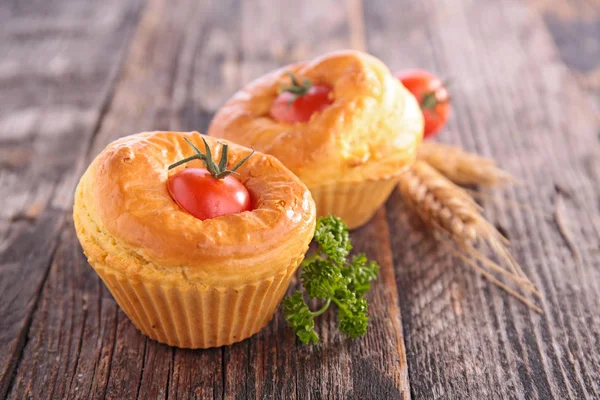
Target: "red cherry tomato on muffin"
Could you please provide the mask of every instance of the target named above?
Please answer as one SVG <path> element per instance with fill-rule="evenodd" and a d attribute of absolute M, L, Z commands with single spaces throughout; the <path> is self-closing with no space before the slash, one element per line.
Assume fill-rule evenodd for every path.
<path fill-rule="evenodd" d="M 424 138 L 430 137 L 438 133 L 440 129 L 444 127 L 447 121 L 450 111 L 450 99 L 449 94 L 443 82 L 436 76 L 424 70 L 407 70 L 399 72 L 395 75 L 411 93 L 415 96 L 421 107 L 425 122 L 424 131 Z"/>
<path fill-rule="evenodd" d="M 248 191 L 244 185 L 234 177 L 230 175 L 220 179 L 214 178 L 208 170 L 203 168 L 186 168 L 175 174 L 170 176 L 168 180 L 168 191 L 179 206 L 198 219 L 203 220 L 220 216 L 252 210 L 250 196 Z"/>
<path fill-rule="evenodd" d="M 254 149 L 229 170 L 228 163 L 229 145 L 222 142 L 221 157 L 217 165 L 213 159 L 212 152 L 208 143 L 205 138 L 201 136 L 205 149 L 204 153 L 191 141 L 187 137 L 183 138 L 193 150 L 195 154 L 178 161 L 168 166 L 168 171 L 193 160 L 201 160 L 207 168 L 189 168 L 180 171 L 168 178 L 167 187 L 172 198 L 177 204 L 192 215 L 201 220 L 252 210 L 250 195 L 246 187 L 232 175 L 254 154 Z"/>
<path fill-rule="evenodd" d="M 280 88 L 280 93 L 270 107 L 270 114 L 272 118 L 280 122 L 295 123 L 301 123 L 309 121 L 312 115 L 316 112 L 322 111 L 330 105 L 333 101 L 330 97 L 331 89 L 328 85 L 314 84 L 304 77 L 301 81 L 289 72 L 292 84 L 288 86 L 284 86 Z"/>

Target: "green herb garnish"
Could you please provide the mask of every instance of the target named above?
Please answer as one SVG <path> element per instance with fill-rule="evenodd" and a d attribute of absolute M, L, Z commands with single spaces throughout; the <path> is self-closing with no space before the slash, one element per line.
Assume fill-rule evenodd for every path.
<path fill-rule="evenodd" d="M 361 253 L 348 260 L 348 256 L 352 248 L 349 235 L 348 228 L 342 220 L 333 216 L 318 218 L 314 239 L 319 244 L 315 254 L 305 259 L 301 265 L 302 271 L 300 276 L 304 289 L 309 297 L 325 300 L 323 307 L 316 311 L 311 311 L 305 302 L 301 291 L 297 291 L 294 295 L 284 299 L 283 305 L 285 317 L 300 340 L 305 344 L 319 341 L 319 337 L 314 330 L 314 319 L 326 311 L 334 303 L 338 309 L 338 322 L 340 331 L 352 339 L 366 334 L 368 320 L 367 303 L 363 296 L 370 289 L 372 281 L 376 279 L 379 267 L 376 262 L 367 260 L 366 256 Z"/>
<path fill-rule="evenodd" d="M 238 169 L 253 155 L 255 151 L 254 149 L 236 165 L 230 170 L 227 169 L 228 157 L 228 145 L 221 143 L 223 147 L 221 153 L 221 157 L 218 165 L 214 162 L 211 150 L 207 142 L 203 136 L 202 138 L 207 153 L 203 153 L 187 138 L 183 138 L 192 148 L 195 152 L 195 154 L 172 164 L 168 168 L 169 170 L 188 162 L 197 159 L 201 160 L 214 178 L 218 179 L 222 179 L 233 173 Z"/>
<path fill-rule="evenodd" d="M 301 83 L 298 79 L 292 72 L 287 72 L 287 74 L 290 78 L 292 84 L 279 87 L 279 94 L 286 92 L 293 94 L 288 103 L 289 104 L 293 103 L 297 98 L 302 96 L 309 92 L 312 86 L 312 82 L 306 78 L 302 78 Z"/>

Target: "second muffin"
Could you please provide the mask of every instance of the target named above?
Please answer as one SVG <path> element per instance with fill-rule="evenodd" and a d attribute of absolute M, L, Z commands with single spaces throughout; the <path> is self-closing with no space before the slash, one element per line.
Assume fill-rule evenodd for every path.
<path fill-rule="evenodd" d="M 302 180 L 310 190 L 316 202 L 318 216 L 333 214 L 343 218 L 350 228 L 355 228 L 367 222 L 387 198 L 397 182 L 399 176 L 414 160 L 423 132 L 423 118 L 417 101 L 390 72 L 382 62 L 367 54 L 355 51 L 340 51 L 274 71 L 252 82 L 232 97 L 219 111 L 211 123 L 208 135 L 225 138 L 275 156 Z"/>

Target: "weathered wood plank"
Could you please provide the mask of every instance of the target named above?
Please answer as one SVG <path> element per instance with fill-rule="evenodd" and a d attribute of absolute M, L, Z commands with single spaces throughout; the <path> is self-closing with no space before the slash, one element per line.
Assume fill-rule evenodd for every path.
<path fill-rule="evenodd" d="M 32 393 L 33 398 L 44 398 L 47 393 L 46 388 L 30 384 L 48 370 L 55 375 L 64 368 L 62 379 L 73 382 L 67 394 L 71 397 L 98 398 L 166 398 L 170 389 L 174 397 L 201 396 L 210 391 L 218 399 L 222 395 L 221 361 L 221 349 L 199 353 L 177 350 L 150 340 L 139 333 L 119 308 L 85 261 L 87 285 L 69 285 L 63 276 L 50 280 L 42 292 L 42 304 L 50 303 L 56 298 L 64 299 L 64 308 L 74 311 L 60 319 L 66 323 L 57 323 L 56 317 L 46 322 L 45 313 L 38 311 L 32 329 L 39 339 L 28 343 L 24 351 L 27 362 L 19 368 L 13 393 L 14 397 L 20 397 L 22 393 Z M 110 104 L 90 151 L 90 157 L 94 156 L 109 142 L 118 137 L 146 129 L 165 129 L 169 127 L 173 86 L 184 43 L 199 39 L 198 35 L 190 39 L 190 28 L 207 20 L 211 16 L 202 8 L 205 4 L 194 1 L 180 2 L 175 8 L 168 1 L 152 1 L 147 4 L 134 36 Z M 76 341 L 79 347 L 79 357 L 63 357 L 58 361 L 44 356 L 44 349 L 58 337 L 68 338 L 68 342 L 58 341 L 57 347 L 61 353 L 72 354 L 69 344 Z M 64 229 L 69 240 L 63 240 L 59 252 L 75 249 L 80 250 L 75 237 L 71 220 Z M 51 271 L 67 268 L 83 256 L 56 258 Z M 89 305 L 82 308 L 79 296 L 84 297 Z M 39 367 L 30 368 L 34 359 Z M 96 285 L 101 285 L 102 290 L 97 290 Z M 218 366 L 207 369 L 205 365 Z M 55 280 L 59 290 L 52 284 Z M 59 313 L 48 311 L 50 315 Z"/>
<path fill-rule="evenodd" d="M 340 375 L 349 376 L 349 357 L 347 349 L 339 337 L 335 345 L 330 342 L 335 324 L 326 317 L 317 323 L 324 343 L 313 347 L 302 347 L 288 328 L 280 309 L 265 329 L 249 341 L 224 350 L 226 357 L 226 380 L 227 398 L 245 398 L 255 396 L 261 398 L 300 398 L 341 395 L 351 389 L 350 382 L 340 386 Z M 322 13 L 311 7 L 311 1 L 299 2 L 278 2 L 260 1 L 252 3 L 245 2 L 242 7 L 241 28 L 244 39 L 241 45 L 242 59 L 240 65 L 240 87 L 263 74 L 281 66 L 316 56 L 321 52 L 348 45 L 347 17 L 342 13 Z M 319 5 L 326 9 L 336 5 L 326 0 Z M 298 14 L 304 16 L 301 24 L 296 23 Z M 288 293 L 293 293 L 297 287 L 293 284 Z M 248 385 L 238 385 L 238 381 L 247 381 Z M 260 25 L 255 24 L 260 19 Z"/>
<path fill-rule="evenodd" d="M 600 114 L 600 45 L 598 44 L 600 35 L 600 0 L 566 0 L 562 1 L 530 0 L 532 9 L 539 12 L 555 43 L 562 60 L 571 70 L 578 83 L 588 92 L 589 98 L 595 107 L 596 114 Z"/>
<path fill-rule="evenodd" d="M 27 337 L 33 311 L 38 305 L 39 293 L 48 274 L 52 257 L 56 250 L 66 211 L 70 209 L 73 186 L 82 169 L 85 154 L 110 93 L 130 28 L 139 7 L 138 1 L 108 1 L 96 4 L 80 3 L 22 1 L 4 4 L 0 13 L 0 23 L 3 27 L 0 36 L 0 86 L 3 96 L 0 111 L 0 186 L 2 190 L 0 201 L 0 289 L 2 295 L 0 309 L 0 397 L 6 396 L 24 345 L 34 334 Z"/>
<path fill-rule="evenodd" d="M 35 314 L 30 331 L 29 340 L 23 352 L 23 357 L 15 378 L 10 397 L 48 398 L 87 397 L 93 393 L 103 395 L 106 381 L 96 363 L 100 363 L 103 352 L 113 352 L 113 343 L 106 341 L 105 335 L 114 336 L 114 332 L 105 332 L 107 323 L 114 327 L 117 307 L 115 303 L 106 293 L 102 298 L 101 282 L 89 267 L 81 252 L 73 230 L 66 228 L 60 238 L 61 244 L 54 257 L 43 291 L 54 296 L 42 296 Z M 91 357 L 96 362 L 86 371 L 77 370 L 81 360 Z M 84 342 L 93 337 L 94 347 Z M 97 299 L 90 299 L 89 293 L 96 293 Z"/>
<path fill-rule="evenodd" d="M 231 398 L 346 398 L 408 398 L 409 394 L 403 341 L 386 222 L 382 212 L 368 226 L 352 234 L 356 250 L 365 252 L 382 264 L 382 274 L 370 296 L 372 326 L 366 337 L 355 341 L 348 341 L 339 333 L 333 312 L 326 314 L 316 324 L 322 341 L 319 345 L 303 347 L 297 343 L 289 329 L 280 310 L 266 329 L 250 340 L 225 349 L 226 373 L 226 397 Z M 364 46 L 364 34 L 361 29 L 362 18 L 360 2 L 348 1 L 345 9 L 340 9 L 340 2 L 310 0 L 299 2 L 280 2 L 276 5 L 267 1 L 244 3 L 242 7 L 242 36 L 241 85 L 277 67 L 317 56 L 335 49 Z M 298 286 L 293 284 L 288 293 L 293 293 Z M 303 16 L 302 23 L 298 23 L 298 14 Z"/>
<path fill-rule="evenodd" d="M 26 222 L 14 223 L 7 231 L 7 240 L 10 244 L 2 255 L 0 287 L 2 295 L 2 302 L 0 306 L 0 314 L 3 318 L 0 333 L 0 344 L 2 351 L 0 355 L 1 378 L 0 395 L 5 396 L 13 376 L 13 372 L 21 356 L 22 349 L 27 339 L 27 335 L 31 321 L 31 315 L 36 305 L 38 295 L 48 270 L 48 265 L 55 251 L 57 243 L 57 237 L 63 224 L 62 213 L 54 211 L 39 217 L 32 227 Z M 29 278 L 28 287 L 21 287 L 20 282 L 25 282 L 25 277 Z"/>
<path fill-rule="evenodd" d="M 531 204 L 552 214 L 555 196 L 571 192 L 555 206 L 578 242 L 572 251 L 551 224 L 528 212 L 486 204 L 492 217 L 518 242 L 517 255 L 547 295 L 545 317 L 539 318 L 465 270 L 452 268 L 454 262 L 419 230 L 411 231 L 396 193 L 388 204 L 388 215 L 381 211 L 368 226 L 354 233 L 357 250 L 377 259 L 383 266 L 382 275 L 370 297 L 373 328 L 364 340 L 345 342 L 335 330 L 335 319 L 327 315 L 318 325 L 324 343 L 313 347 L 299 347 L 278 312 L 273 322 L 256 337 L 226 349 L 202 351 L 174 350 L 142 337 L 121 312 L 81 255 L 68 218 L 61 239 L 57 239 L 78 173 L 68 174 L 62 183 L 38 187 L 35 193 L 25 183 L 0 211 L 18 221 L 0 235 L 3 254 L 1 289 L 5 294 L 22 271 L 20 258 L 25 249 L 37 245 L 28 265 L 38 278 L 28 292 L 36 298 L 25 301 L 29 315 L 36 308 L 23 360 L 17 372 L 12 397 L 66 397 L 215 398 L 287 396 L 300 398 L 342 395 L 385 398 L 408 397 L 398 305 L 397 280 L 407 336 L 414 397 L 529 398 L 592 397 L 599 360 L 594 348 L 598 345 L 598 283 L 595 233 L 597 192 L 592 189 L 600 170 L 594 155 L 591 115 L 577 90 L 567 90 L 564 102 L 555 99 L 572 80 L 556 61 L 548 36 L 539 37 L 524 29 L 531 21 L 521 5 L 506 1 L 498 6 L 505 25 L 491 18 L 497 10 L 489 5 L 469 5 L 469 12 L 443 4 L 435 10 L 431 2 L 408 4 L 397 16 L 376 2 L 365 2 L 368 17 L 369 48 L 394 67 L 421 65 L 457 77 L 456 115 L 446 139 L 489 154 L 500 155 L 502 163 L 540 192 L 524 188 L 508 191 L 505 199 Z M 144 129 L 205 129 L 213 111 L 243 83 L 276 66 L 309 57 L 337 47 L 361 46 L 355 1 L 347 1 L 349 9 L 340 14 L 336 4 L 311 4 L 324 15 L 307 16 L 301 27 L 294 23 L 297 15 L 304 15 L 311 2 L 267 10 L 264 4 L 252 9 L 236 1 L 207 3 L 152 1 L 149 5 L 91 153 L 95 154 L 111 139 Z M 72 135 L 57 144 L 49 140 L 33 149 L 15 143 L 28 143 L 30 132 L 38 132 L 38 126 L 55 133 L 66 130 L 49 122 L 88 126 L 96 117 L 66 117 L 61 109 L 42 118 L 21 107 L 38 100 L 36 88 L 52 88 L 53 83 L 42 77 L 34 84 L 24 83 L 28 100 L 16 102 L 2 126 L 7 127 L 0 160 L 3 167 L 16 170 L 34 158 L 67 171 L 70 162 L 82 167 L 82 150 L 67 162 L 59 151 L 79 137 Z M 32 41 L 49 34 L 64 38 L 63 30 L 84 31 L 87 25 L 68 18 L 43 23 L 40 16 L 31 31 L 10 23 L 7 36 Z M 29 324 L 16 322 L 1 330 L 24 341 Z M 71 99 L 84 80 L 65 81 L 64 98 Z M 505 41 L 498 26 L 509 26 L 525 39 L 523 45 L 514 33 Z M 516 65 L 522 66 L 531 83 L 520 89 Z M 387 220 L 390 224 L 397 277 L 392 270 Z M 0 80 L 11 93 L 22 92 L 14 79 Z M 577 121 L 572 129 L 558 111 L 560 105 Z M 3 63 L 0 73 L 15 74 L 14 65 Z M 16 187 L 17 174 L 0 178 Z M 499 137 L 475 135 L 485 127 Z M 518 136 L 517 122 L 526 128 L 528 136 Z M 522 163 L 518 157 L 533 152 L 530 162 Z M 78 5 L 73 12 L 85 16 L 85 6 Z M 473 101 L 477 92 L 486 94 L 484 101 Z M 475 55 L 484 54 L 484 61 L 468 61 Z M 561 135 L 571 131 L 580 143 Z M 555 144 L 556 136 L 567 144 L 562 149 Z M 269 28 L 257 29 L 257 18 Z M 45 206 L 52 196 L 54 211 Z M 498 66 L 494 52 L 504 56 Z M 277 14 L 289 12 L 289 22 Z M 484 75 L 473 83 L 465 78 Z M 569 280 L 569 267 L 578 272 Z M 469 28 L 454 25 L 467 20 Z M 41 167 L 29 176 L 43 175 Z M 66 68 L 57 60 L 55 70 Z M 542 24 L 534 18 L 535 31 Z M 36 292 L 44 286 L 39 302 Z"/>
<path fill-rule="evenodd" d="M 372 296 L 373 329 L 364 340 L 352 342 L 345 341 L 337 331 L 333 314 L 319 322 L 324 343 L 313 347 L 300 347 L 279 312 L 270 326 L 254 338 L 228 348 L 199 351 L 172 349 L 142 337 L 105 292 L 97 290 L 98 280 L 89 269 L 84 279 L 91 279 L 82 290 L 63 275 L 55 274 L 75 246 L 75 237 L 69 222 L 51 272 L 51 277 L 43 291 L 40 311 L 36 313 L 32 330 L 39 338 L 25 346 L 27 363 L 19 370 L 13 393 L 17 398 L 21 393 L 48 394 L 48 386 L 31 385 L 39 376 L 32 363 L 40 363 L 56 376 L 63 373 L 71 383 L 67 389 L 57 382 L 57 393 L 86 394 L 93 398 L 106 396 L 110 398 L 221 397 L 292 397 L 349 395 L 362 396 L 373 394 L 389 398 L 405 398 L 409 396 L 404 350 L 385 218 L 382 212 L 370 226 L 356 233 L 358 240 L 357 249 L 380 261 L 383 270 Z M 350 35 L 346 15 L 329 14 L 330 21 L 316 14 L 311 24 L 316 30 L 308 40 L 302 27 L 289 28 L 295 14 L 314 8 L 315 4 L 295 4 L 290 11 L 290 21 L 280 20 L 276 12 L 265 12 L 273 21 L 269 32 L 256 31 L 256 10 L 244 5 L 238 15 L 238 1 L 207 3 L 180 1 L 175 8 L 172 3 L 156 0 L 148 4 L 135 35 L 113 97 L 90 152 L 92 156 L 110 141 L 120 136 L 142 130 L 174 128 L 186 130 L 204 128 L 216 108 L 244 82 L 279 65 L 345 46 Z M 49 343 L 56 343 L 62 364 L 47 360 L 42 353 Z M 54 313 L 46 306 L 57 296 L 62 299 L 67 314 Z M 284 31 L 268 52 L 256 44 L 270 39 L 277 30 Z M 318 41 L 322 35 L 331 36 L 330 42 Z M 75 257 L 73 268 L 82 262 L 80 257 Z M 56 337 L 68 337 L 69 341 L 57 341 Z M 266 2 L 260 9 L 268 10 Z"/>
<path fill-rule="evenodd" d="M 126 62 L 122 78 L 117 86 L 114 99 L 94 143 L 92 154 L 98 154 L 105 145 L 119 137 L 147 130 L 170 129 L 172 122 L 172 106 L 175 83 L 182 73 L 179 64 L 189 43 L 199 40 L 197 28 L 207 23 L 210 13 L 208 2 L 188 1 L 172 2 L 160 0 L 152 0 L 148 4 L 135 35 Z M 137 331 L 126 316 L 120 313 L 126 333 L 117 336 L 117 340 L 127 347 L 143 343 L 143 349 L 131 355 L 131 370 L 111 371 L 111 381 L 116 382 L 112 392 L 113 398 L 141 398 L 164 399 L 170 396 L 170 389 L 177 393 L 173 373 L 176 367 L 175 360 L 185 365 L 193 363 L 194 353 L 171 348 L 147 338 Z M 217 392 L 222 380 L 219 368 L 200 368 L 190 371 L 192 385 L 202 382 L 210 382 Z M 208 365 L 221 365 L 221 352 L 210 352 L 211 358 L 203 357 Z M 116 353 L 111 362 L 112 366 L 121 364 L 123 355 Z M 132 379 L 136 384 L 124 385 L 118 383 Z M 182 397 L 187 398 L 192 393 L 188 393 Z"/>
<path fill-rule="evenodd" d="M 562 2 L 542 0 L 529 0 L 532 10 L 539 13 L 549 32 L 564 63 L 569 67 L 583 73 L 588 73 L 600 67 L 600 50 L 597 43 L 600 32 L 600 2 L 596 0 L 567 0 Z"/>
<path fill-rule="evenodd" d="M 421 229 L 413 229 L 398 193 L 394 193 L 386 205 L 403 319 L 412 395 L 416 398 L 577 398 L 595 398 L 599 396 L 600 354 L 598 347 L 600 336 L 599 298 L 598 215 L 598 122 L 572 76 L 562 63 L 542 20 L 522 3 L 511 0 L 492 2 L 423 1 L 410 3 L 393 13 L 384 1 L 365 2 L 368 48 L 394 68 L 422 67 L 452 78 L 454 112 L 447 131 L 440 138 L 492 157 L 523 181 L 523 185 L 492 193 L 496 201 L 485 201 L 489 217 L 509 235 L 516 257 L 543 294 L 544 316 L 537 315 L 461 266 L 460 260 L 452 258 Z M 574 245 L 571 250 L 551 218 L 556 209 L 563 217 Z"/>
<path fill-rule="evenodd" d="M 399 296 L 395 281 L 389 228 L 383 207 L 374 217 L 370 223 L 352 233 L 352 237 L 355 253 L 365 252 L 368 257 L 377 261 L 381 265 L 380 275 L 369 296 L 369 310 L 371 327 L 364 340 L 350 342 L 349 351 L 352 357 L 353 398 L 365 398 L 406 399 L 410 398 L 408 374 L 400 308 L 398 307 Z"/>

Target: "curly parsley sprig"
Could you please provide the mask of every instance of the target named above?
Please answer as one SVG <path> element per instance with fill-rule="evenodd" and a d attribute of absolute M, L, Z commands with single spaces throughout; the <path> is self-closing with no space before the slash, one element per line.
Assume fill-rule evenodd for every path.
<path fill-rule="evenodd" d="M 349 261 L 348 257 L 352 248 L 349 235 L 348 228 L 342 220 L 333 216 L 318 218 L 314 239 L 319 244 L 315 254 L 305 259 L 301 265 L 302 271 L 300 276 L 304 289 L 309 297 L 325 300 L 323 307 L 316 311 L 312 312 L 304 300 L 302 292 L 298 291 L 292 296 L 286 298 L 283 303 L 285 317 L 300 340 L 306 344 L 319 341 L 319 337 L 314 330 L 314 319 L 323 313 L 333 304 L 337 305 L 338 313 L 338 322 L 340 331 L 352 339 L 366 334 L 368 320 L 367 303 L 363 296 L 370 289 L 372 281 L 376 279 L 379 267 L 376 262 L 368 260 L 364 254 L 355 255 Z"/>

